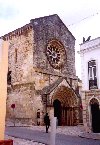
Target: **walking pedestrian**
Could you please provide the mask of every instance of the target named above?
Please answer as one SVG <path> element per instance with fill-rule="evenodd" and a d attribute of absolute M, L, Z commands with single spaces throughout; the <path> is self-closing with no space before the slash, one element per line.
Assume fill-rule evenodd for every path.
<path fill-rule="evenodd" d="M 44 117 L 44 122 L 46 126 L 46 133 L 48 133 L 48 131 L 50 124 L 50 120 L 47 112 L 46 115 Z"/>

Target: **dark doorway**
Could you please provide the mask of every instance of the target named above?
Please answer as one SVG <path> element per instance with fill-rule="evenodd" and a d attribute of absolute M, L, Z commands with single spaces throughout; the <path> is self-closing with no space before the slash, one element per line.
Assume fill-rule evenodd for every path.
<path fill-rule="evenodd" d="M 56 99 L 53 104 L 54 108 L 54 117 L 57 117 L 58 121 L 58 124 L 59 126 L 62 125 L 61 122 L 61 115 L 62 117 L 61 112 L 61 102 L 57 99 Z"/>
<path fill-rule="evenodd" d="M 91 108 L 92 118 L 92 129 L 94 133 L 100 133 L 100 115 L 99 104 L 95 102 L 91 104 Z"/>
<path fill-rule="evenodd" d="M 72 126 L 77 125 L 76 121 L 75 108 L 71 107 L 61 106 L 61 102 L 57 99 L 53 102 L 54 110 L 54 117 L 57 117 L 58 121 L 58 126 Z"/>

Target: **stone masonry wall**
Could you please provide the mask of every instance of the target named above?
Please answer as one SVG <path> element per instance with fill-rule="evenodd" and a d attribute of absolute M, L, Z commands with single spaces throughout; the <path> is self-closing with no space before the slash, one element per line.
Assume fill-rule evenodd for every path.
<path fill-rule="evenodd" d="M 30 120 L 31 124 L 36 124 L 37 122 L 37 111 L 40 110 L 40 117 L 41 123 L 43 119 L 43 115 L 44 107 L 40 92 L 44 87 L 48 86 L 56 81 L 59 77 L 60 76 L 66 76 L 70 78 L 74 78 L 76 77 L 75 66 L 75 52 L 74 47 L 75 43 L 75 39 L 57 15 L 52 15 L 54 16 L 47 17 L 31 20 L 32 27 L 23 34 L 19 35 L 8 40 L 10 42 L 9 53 L 9 69 L 11 72 L 11 82 L 12 84 L 10 88 L 8 87 L 7 108 L 7 118 L 13 118 L 13 111 L 11 107 L 11 104 L 15 103 L 16 106 L 15 111 L 15 115 L 16 119 L 24 120 L 25 122 L 25 118 Z M 59 70 L 52 68 L 47 59 L 46 54 L 45 56 L 45 51 L 47 44 L 50 40 L 54 38 L 62 42 L 66 51 L 66 60 L 63 68 Z M 75 85 L 74 81 L 73 82 Z M 74 84 L 73 87 L 75 86 Z"/>
<path fill-rule="evenodd" d="M 91 132 L 92 128 L 92 118 L 91 117 L 92 113 L 91 115 L 90 101 L 94 98 L 98 100 L 98 101 L 100 105 L 100 90 L 90 90 L 88 91 L 82 91 L 82 98 L 83 112 L 83 122 L 85 127 L 86 125 L 86 130 L 87 132 Z"/>
<path fill-rule="evenodd" d="M 33 56 L 34 42 L 33 44 L 34 40 L 34 37 L 32 29 L 28 31 L 27 30 L 27 34 L 14 37 L 10 40 L 9 41 L 10 44 L 9 49 L 8 55 L 9 59 L 9 70 L 12 71 L 12 75 L 11 73 L 12 79 L 11 77 L 12 84 L 16 83 L 20 83 L 27 82 L 31 81 L 32 77 L 31 72 L 32 72 L 33 64 Z"/>
<path fill-rule="evenodd" d="M 44 71 L 49 74 L 49 73 L 58 75 L 61 74 L 66 76 L 69 75 L 73 77 L 76 75 L 75 68 L 75 52 L 74 47 L 75 43 L 75 39 L 71 33 L 63 23 L 60 18 L 56 15 L 53 15 L 49 17 L 45 17 L 37 19 L 31 20 L 31 22 L 33 25 L 34 34 L 34 38 L 36 46 L 34 50 L 33 56 L 34 54 L 33 61 L 33 65 L 34 69 L 35 67 L 39 69 L 41 72 L 41 70 Z M 66 60 L 63 68 L 59 70 L 52 68 L 47 59 L 45 53 L 46 48 L 49 41 L 53 39 L 56 39 L 62 42 L 66 51 Z"/>
<path fill-rule="evenodd" d="M 26 33 L 19 36 L 14 37 L 13 36 L 11 40 L 9 39 L 10 46 L 9 49 L 9 69 L 11 72 L 11 88 L 8 88 L 7 107 L 7 118 L 13 118 L 13 114 L 14 116 L 15 115 L 16 121 L 18 119 L 23 122 L 26 119 L 31 119 L 31 123 L 36 123 L 36 113 L 38 109 L 38 105 L 40 109 L 41 107 L 42 109 L 42 105 L 40 97 L 35 94 L 34 79 L 33 75 L 32 77 L 33 65 L 33 53 L 35 45 L 34 44 L 34 33 L 32 29 L 31 29 L 26 32 Z M 12 107 L 11 109 L 11 104 L 15 104 L 15 114 L 13 112 Z M 36 78 L 37 84 L 38 82 Z M 27 121 L 28 123 L 28 120 Z"/>

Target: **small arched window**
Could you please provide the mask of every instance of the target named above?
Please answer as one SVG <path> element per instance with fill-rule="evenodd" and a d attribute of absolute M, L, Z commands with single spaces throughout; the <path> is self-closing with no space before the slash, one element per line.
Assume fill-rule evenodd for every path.
<path fill-rule="evenodd" d="M 92 88 L 97 89 L 97 78 L 96 65 L 96 61 L 94 60 L 92 60 L 88 62 L 88 70 L 89 84 L 89 89 L 94 89 Z"/>

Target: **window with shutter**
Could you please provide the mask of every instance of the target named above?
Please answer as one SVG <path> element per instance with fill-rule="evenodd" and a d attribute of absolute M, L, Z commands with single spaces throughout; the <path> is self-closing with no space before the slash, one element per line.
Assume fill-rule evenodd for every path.
<path fill-rule="evenodd" d="M 97 82 L 96 69 L 96 61 L 94 60 L 92 60 L 88 62 L 88 69 L 89 83 L 89 89 L 97 89 Z"/>

